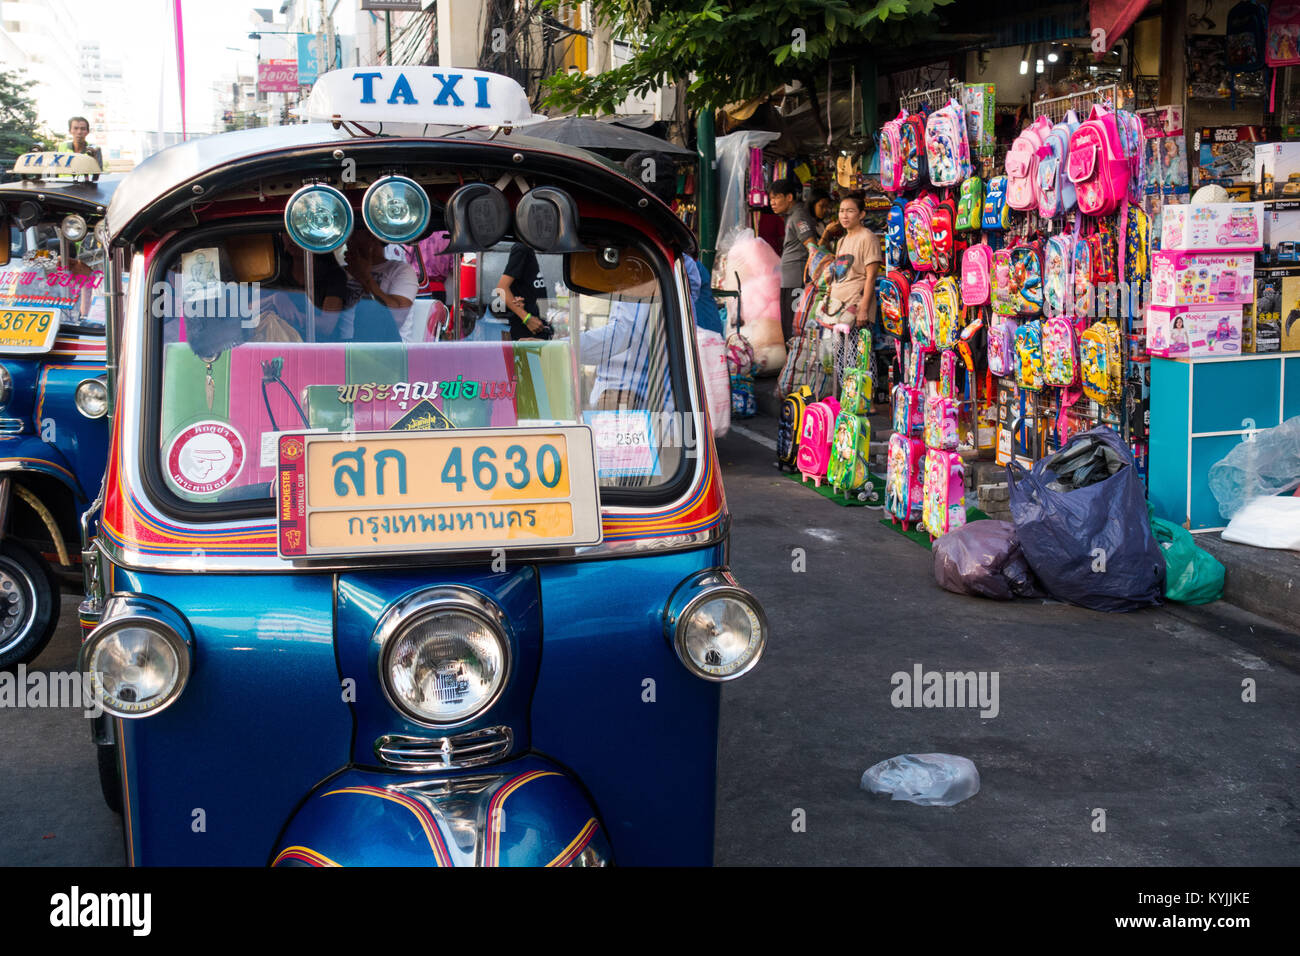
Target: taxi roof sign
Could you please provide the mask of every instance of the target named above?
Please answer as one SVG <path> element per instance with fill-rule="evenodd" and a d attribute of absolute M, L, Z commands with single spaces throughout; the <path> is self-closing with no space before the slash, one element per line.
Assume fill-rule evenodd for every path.
<path fill-rule="evenodd" d="M 525 126 L 546 120 L 545 116 L 533 114 L 523 87 L 509 77 L 480 70 L 423 66 L 377 66 L 337 69 L 320 75 L 305 104 L 298 112 L 310 120 L 339 121 L 369 124 L 392 123 L 455 127 L 486 127 Z"/>
<path fill-rule="evenodd" d="M 99 162 L 90 154 L 70 152 L 39 151 L 25 154 L 16 158 L 12 172 L 24 176 L 35 176 L 100 175 L 103 171 Z"/>

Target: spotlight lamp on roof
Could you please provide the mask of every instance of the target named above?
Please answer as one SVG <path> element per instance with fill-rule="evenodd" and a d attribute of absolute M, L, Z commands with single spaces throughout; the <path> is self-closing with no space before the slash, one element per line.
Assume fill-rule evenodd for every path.
<path fill-rule="evenodd" d="M 417 239 L 427 227 L 431 213 L 431 204 L 423 188 L 411 178 L 398 175 L 388 175 L 378 179 L 367 189 L 361 204 L 363 219 L 370 232 L 383 241 L 391 243 L 408 243 Z"/>
<path fill-rule="evenodd" d="M 354 218 L 349 202 L 341 191 L 324 183 L 308 183 L 293 194 L 285 205 L 285 227 L 293 242 L 306 251 L 319 254 L 333 251 L 345 243 L 353 230 Z"/>

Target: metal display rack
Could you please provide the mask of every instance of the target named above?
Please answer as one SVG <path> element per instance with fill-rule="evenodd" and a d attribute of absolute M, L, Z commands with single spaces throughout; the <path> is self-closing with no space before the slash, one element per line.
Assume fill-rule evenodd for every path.
<path fill-rule="evenodd" d="M 946 104 L 949 99 L 956 97 L 961 102 L 961 91 L 963 84 L 958 80 L 952 80 L 945 86 L 923 90 L 917 90 L 899 97 L 900 109 L 910 114 L 925 110 L 934 110 Z"/>
<path fill-rule="evenodd" d="M 1067 112 L 1074 109 L 1080 120 L 1084 120 L 1094 105 L 1101 105 L 1113 110 L 1119 101 L 1119 89 L 1117 84 L 1110 84 L 1081 90 L 1075 93 L 1057 97 L 1040 99 L 1032 105 L 1034 119 L 1045 115 L 1054 123 L 1063 121 Z"/>

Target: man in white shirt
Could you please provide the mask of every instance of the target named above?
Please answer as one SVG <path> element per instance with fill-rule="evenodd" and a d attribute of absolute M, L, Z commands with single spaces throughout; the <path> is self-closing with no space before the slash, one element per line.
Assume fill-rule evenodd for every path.
<path fill-rule="evenodd" d="M 384 254 L 385 244 L 364 229 L 357 229 L 348 241 L 347 262 L 349 301 L 354 304 L 340 319 L 341 338 L 365 342 L 398 342 L 408 337 L 411 308 L 418 290 L 418 280 L 415 270 L 404 260 L 387 259 Z"/>

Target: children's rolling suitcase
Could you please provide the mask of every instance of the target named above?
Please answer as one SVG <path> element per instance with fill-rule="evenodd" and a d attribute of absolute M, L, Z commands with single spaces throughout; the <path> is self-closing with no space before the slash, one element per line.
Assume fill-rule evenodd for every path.
<path fill-rule="evenodd" d="M 818 487 L 826 476 L 829 461 L 835 421 L 840 411 L 839 401 L 832 396 L 806 406 L 797 457 L 798 468 L 804 481 L 811 478 Z"/>
<path fill-rule="evenodd" d="M 870 425 L 867 418 L 843 409 L 837 417 L 827 476 L 832 488 L 846 497 L 853 495 L 864 501 L 870 499 L 872 491 L 868 469 L 870 449 Z"/>
<path fill-rule="evenodd" d="M 956 452 L 931 448 L 926 450 L 923 487 L 923 514 L 926 527 L 932 539 L 939 537 L 966 524 L 966 510 L 964 496 L 964 464 L 960 455 Z"/>
<path fill-rule="evenodd" d="M 911 523 L 920 519 L 922 513 L 923 495 L 923 467 L 926 451 L 921 440 L 895 432 L 890 438 L 888 449 L 885 508 L 895 523 L 901 522 L 905 531 Z"/>
<path fill-rule="evenodd" d="M 777 439 L 778 467 L 783 470 L 796 470 L 798 451 L 806 407 L 813 399 L 812 390 L 806 385 L 802 385 L 783 399 L 778 426 Z"/>

